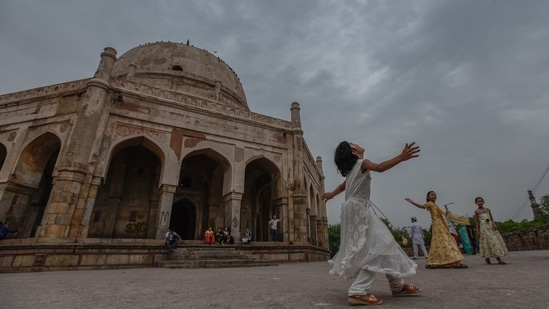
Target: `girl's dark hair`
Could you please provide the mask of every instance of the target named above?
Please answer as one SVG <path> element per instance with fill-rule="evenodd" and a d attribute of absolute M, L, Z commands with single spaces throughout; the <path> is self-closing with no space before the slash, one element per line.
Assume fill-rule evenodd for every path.
<path fill-rule="evenodd" d="M 485 202 L 484 199 L 485 198 L 483 198 L 479 196 L 480 197 L 476 197 L 475 200 L 474 198 L 475 204 L 477 200 L 480 199 L 484 202 Z"/>
<path fill-rule="evenodd" d="M 429 195 L 432 193 L 436 193 L 434 191 L 430 191 L 428 192 L 427 193 L 426 198 L 426 202 L 429 202 Z"/>
<path fill-rule="evenodd" d="M 340 174 L 345 178 L 352 169 L 356 163 L 358 159 L 358 157 L 352 153 L 353 151 L 350 145 L 347 141 L 344 141 L 339 143 L 334 152 L 334 160 Z"/>

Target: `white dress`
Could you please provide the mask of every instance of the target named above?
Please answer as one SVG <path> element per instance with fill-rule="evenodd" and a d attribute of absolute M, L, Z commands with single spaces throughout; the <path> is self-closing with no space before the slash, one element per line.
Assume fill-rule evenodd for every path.
<path fill-rule="evenodd" d="M 398 244 L 385 224 L 372 210 L 370 204 L 370 171 L 361 172 L 361 164 L 363 160 L 358 160 L 346 178 L 345 201 L 342 206 L 341 214 L 340 233 L 341 238 L 340 249 L 334 257 L 328 261 L 333 266 L 329 274 L 335 274 L 347 278 L 356 276 L 361 269 L 389 274 L 393 276 L 403 277 L 415 274 L 417 266 L 407 255 Z"/>

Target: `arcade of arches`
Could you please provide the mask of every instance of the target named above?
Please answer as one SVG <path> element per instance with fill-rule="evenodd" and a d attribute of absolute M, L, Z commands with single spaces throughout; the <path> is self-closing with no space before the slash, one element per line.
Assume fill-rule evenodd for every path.
<path fill-rule="evenodd" d="M 247 227 L 253 232 L 255 242 L 268 244 L 271 240 L 267 223 L 274 213 L 281 218 L 278 240 L 288 245 L 294 244 L 328 248 L 326 208 L 320 197 L 324 190 L 321 158 L 313 158 L 303 138 L 299 104 L 291 103 L 291 120 L 287 121 L 250 112 L 239 78 L 226 64 L 206 51 L 188 45 L 164 42 L 147 44 L 134 48 L 118 59 L 115 49 L 105 48 L 95 77 L 0 96 L 0 120 L 0 220 L 9 224 L 9 239 L 40 243 L 57 243 L 114 239 L 150 239 L 162 244 L 165 232 L 171 226 L 187 241 L 200 243 L 207 228 L 230 227 L 236 240 Z"/>

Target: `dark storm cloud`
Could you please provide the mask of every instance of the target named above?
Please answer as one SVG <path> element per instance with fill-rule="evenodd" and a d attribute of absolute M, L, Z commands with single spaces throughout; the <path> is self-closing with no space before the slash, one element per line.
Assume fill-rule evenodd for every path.
<path fill-rule="evenodd" d="M 521 207 L 528 189 L 535 185 L 548 164 L 549 94 L 546 84 L 549 79 L 549 33 L 545 14 L 549 11 L 549 1 L 476 0 L 454 1 L 220 1 L 37 1 L 5 0 L 0 3 L 0 94 L 93 76 L 103 47 L 112 46 L 121 54 L 141 44 L 159 41 L 186 42 L 215 54 L 232 67 L 240 78 L 252 111 L 289 120 L 291 102 L 300 102 L 305 137 L 312 154 L 323 158 L 327 191 L 343 180 L 336 172 L 332 160 L 333 147 L 341 140 L 350 140 L 364 145 L 368 159 L 379 161 L 397 155 L 406 141 L 416 141 L 422 148 L 421 157 L 381 174 L 373 174 L 372 199 L 395 226 L 406 226 L 413 214 L 425 225 L 430 218 L 404 202 L 404 196 L 421 201 L 428 190 L 437 190 L 440 204 L 455 202 L 450 209 L 461 214 L 473 214 L 475 196 L 483 195 L 497 220 L 532 218 L 529 207 Z M 329 223 L 337 223 L 342 196 L 328 202 Z M 539 197 L 549 193 L 549 180 L 544 180 L 535 194 Z"/>

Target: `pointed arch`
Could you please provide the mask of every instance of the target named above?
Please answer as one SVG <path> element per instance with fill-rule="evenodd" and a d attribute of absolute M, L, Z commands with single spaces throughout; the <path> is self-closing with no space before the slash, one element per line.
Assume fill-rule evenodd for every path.
<path fill-rule="evenodd" d="M 164 156 L 160 148 L 156 144 L 145 137 L 135 137 L 119 143 L 113 147 L 110 156 L 107 174 L 104 180 L 104 185 L 99 188 L 89 224 L 88 237 L 109 238 L 155 238 L 159 198 L 159 186 Z"/>
<path fill-rule="evenodd" d="M 172 207 L 172 217 L 169 222 L 177 227 L 185 222 L 193 221 L 194 231 L 184 231 L 192 239 L 201 239 L 203 233 L 208 226 L 217 227 L 224 227 L 226 221 L 225 214 L 224 200 L 223 197 L 230 187 L 231 175 L 231 164 L 227 158 L 220 153 L 210 148 L 205 148 L 188 153 L 182 161 L 179 176 L 179 183 L 174 197 L 174 201 L 183 200 L 191 201 L 182 206 L 189 211 L 180 212 L 181 216 L 177 215 L 178 207 L 183 207 L 175 202 Z M 193 205 L 194 211 L 190 211 L 190 203 Z"/>
<path fill-rule="evenodd" d="M 23 149 L 19 157 L 4 194 L 3 199 L 10 199 L 13 206 L 6 220 L 10 222 L 11 229 L 14 231 L 18 238 L 26 238 L 35 236 L 38 227 L 41 221 L 46 208 L 53 184 L 52 179 L 61 147 L 61 141 L 56 135 L 49 132 L 45 132 L 28 143 Z"/>
<path fill-rule="evenodd" d="M 57 136 L 49 132 L 46 132 L 33 140 L 24 148 L 19 157 L 14 173 L 16 180 L 18 184 L 34 188 L 38 187 L 42 178 L 46 166 L 53 154 L 57 160 L 57 156 L 61 147 L 61 141 Z"/>
<path fill-rule="evenodd" d="M 113 145 L 111 147 L 109 152 L 108 161 L 106 162 L 106 166 L 110 166 L 113 155 L 117 153 L 121 150 L 129 147 L 136 146 L 142 146 L 152 152 L 160 161 L 163 167 L 166 159 L 166 155 L 160 146 L 154 141 L 150 139 L 145 136 L 135 136 L 120 140 Z M 104 174 L 99 176 L 105 178 L 108 172 L 108 169 L 104 169 Z M 161 171 L 164 169 L 162 168 Z"/>
<path fill-rule="evenodd" d="M 260 156 L 252 159 L 247 162 L 245 170 L 245 175 L 244 192 L 241 207 L 241 223 L 240 230 L 245 230 L 249 227 L 257 241 L 269 241 L 269 228 L 267 223 L 274 214 L 283 218 L 283 210 L 280 200 L 276 200 L 278 192 L 277 191 L 280 186 L 280 170 L 276 164 L 264 157 Z M 279 228 L 279 240 L 281 236 L 282 227 Z"/>

